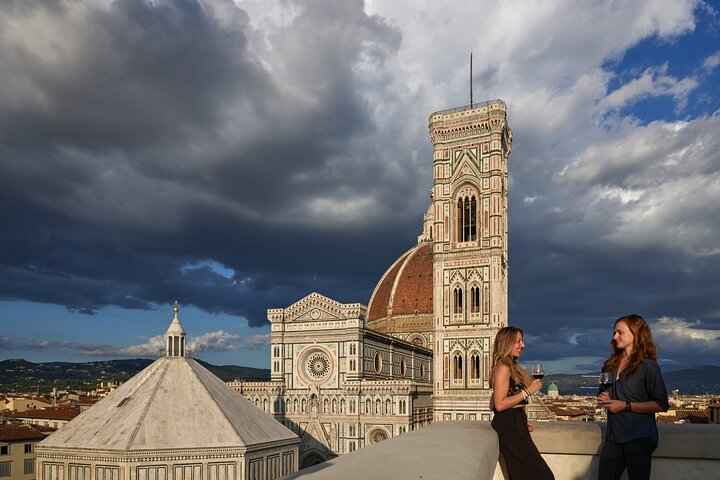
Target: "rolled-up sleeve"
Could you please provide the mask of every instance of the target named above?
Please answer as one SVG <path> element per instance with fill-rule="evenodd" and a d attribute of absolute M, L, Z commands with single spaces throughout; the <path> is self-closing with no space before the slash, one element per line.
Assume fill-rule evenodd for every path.
<path fill-rule="evenodd" d="M 669 403 L 667 391 L 659 366 L 656 361 L 647 359 L 645 361 L 647 368 L 645 380 L 646 384 L 646 389 L 650 397 L 649 400 L 655 401 L 660 406 L 663 411 L 667 411 L 669 407 Z"/>

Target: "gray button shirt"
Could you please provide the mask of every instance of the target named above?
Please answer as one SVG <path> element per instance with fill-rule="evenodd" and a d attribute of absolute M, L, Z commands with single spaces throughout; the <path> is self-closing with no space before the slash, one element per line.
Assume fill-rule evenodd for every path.
<path fill-rule="evenodd" d="M 655 401 L 666 412 L 669 407 L 667 391 L 659 366 L 655 360 L 649 359 L 644 359 L 634 374 L 628 376 L 625 368 L 619 378 L 613 384 L 610 390 L 610 398 L 625 401 L 636 402 Z M 621 411 L 617 413 L 608 412 L 607 425 L 607 439 L 620 443 L 639 438 L 652 438 L 657 446 L 658 440 L 658 431 L 654 413 L 643 413 Z"/>

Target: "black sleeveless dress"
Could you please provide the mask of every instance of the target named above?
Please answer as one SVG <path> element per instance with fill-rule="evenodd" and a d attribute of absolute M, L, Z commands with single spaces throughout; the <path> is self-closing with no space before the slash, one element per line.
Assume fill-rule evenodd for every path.
<path fill-rule="evenodd" d="M 495 411 L 492 425 L 498 435 L 500 450 L 504 458 L 510 480 L 554 480 L 554 475 L 540 454 L 532 439 L 528 430 L 526 413 L 521 406 L 527 404 L 527 400 L 523 400 L 518 406 L 500 412 Z M 516 383 L 511 376 L 508 396 L 514 395 L 520 392 L 524 385 Z"/>

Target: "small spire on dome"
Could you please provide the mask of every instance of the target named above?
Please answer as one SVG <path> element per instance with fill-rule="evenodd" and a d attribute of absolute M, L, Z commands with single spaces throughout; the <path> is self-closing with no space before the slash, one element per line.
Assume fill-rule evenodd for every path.
<path fill-rule="evenodd" d="M 174 313 L 174 317 L 166 333 L 166 356 L 173 357 L 185 357 L 185 332 L 178 318 L 179 308 L 179 304 L 178 300 L 175 300 L 175 304 L 173 308 Z"/>

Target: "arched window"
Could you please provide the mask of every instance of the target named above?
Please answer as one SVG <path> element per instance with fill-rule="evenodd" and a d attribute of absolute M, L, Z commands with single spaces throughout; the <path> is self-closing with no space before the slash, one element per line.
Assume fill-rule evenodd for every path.
<path fill-rule="evenodd" d="M 480 372 L 480 368 L 481 362 L 479 353 L 473 353 L 470 358 L 470 380 L 480 380 L 481 376 Z"/>
<path fill-rule="evenodd" d="M 470 310 L 471 313 L 480 313 L 480 286 L 473 286 L 470 291 L 471 295 Z"/>
<path fill-rule="evenodd" d="M 456 287 L 454 290 L 454 302 L 453 313 L 457 314 L 461 314 L 463 311 L 463 292 L 461 287 Z"/>
<path fill-rule="evenodd" d="M 470 195 L 459 198 L 457 204 L 457 211 L 458 239 L 461 242 L 468 242 L 477 240 L 477 202 L 474 195 Z"/>
<path fill-rule="evenodd" d="M 463 378 L 463 359 L 461 354 L 458 353 L 453 356 L 453 379 L 460 382 Z"/>

